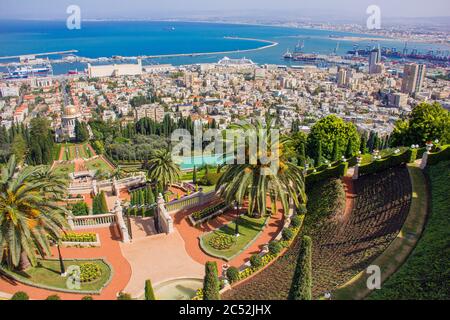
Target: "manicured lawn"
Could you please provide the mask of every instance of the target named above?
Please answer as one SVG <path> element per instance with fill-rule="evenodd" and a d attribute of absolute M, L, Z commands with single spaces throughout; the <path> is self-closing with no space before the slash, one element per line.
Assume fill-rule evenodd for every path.
<path fill-rule="evenodd" d="M 223 258 L 228 261 L 247 247 L 257 236 L 263 229 L 266 221 L 269 217 L 251 218 L 245 215 L 239 218 L 239 230 L 240 236 L 235 238 L 234 244 L 228 249 L 222 250 L 218 250 L 212 247 L 208 242 L 218 234 L 224 234 L 234 236 L 235 234 L 235 221 L 211 233 L 206 234 L 201 237 L 202 248 L 206 253 L 216 257 Z"/>
<path fill-rule="evenodd" d="M 30 268 L 24 272 L 13 272 L 12 274 L 20 281 L 30 282 L 38 287 L 43 286 L 50 288 L 61 289 L 68 290 L 67 282 L 68 278 L 60 277 L 60 271 L 59 260 L 39 260 L 40 265 L 36 267 Z M 73 291 L 99 291 L 106 285 L 110 278 L 111 272 L 110 266 L 100 259 L 98 260 L 65 260 L 64 264 L 67 272 L 69 266 L 78 266 L 84 263 L 95 263 L 99 265 L 101 270 L 101 277 L 89 283 L 82 283 L 79 289 L 73 289 Z"/>
<path fill-rule="evenodd" d="M 60 146 L 64 148 L 63 160 L 73 160 L 77 158 L 77 154 L 79 158 L 90 158 L 94 156 L 92 152 L 88 146 L 88 143 L 80 144 L 76 144 L 66 143 L 68 144 L 63 144 Z"/>
<path fill-rule="evenodd" d="M 450 292 L 450 265 L 449 261 L 450 251 L 450 203 L 449 199 L 450 191 L 450 162 L 442 162 L 437 165 L 432 166 L 426 170 L 429 177 L 431 192 L 431 212 L 426 225 L 422 236 L 411 254 L 401 268 L 383 284 L 381 289 L 374 292 L 368 299 L 395 300 L 402 300 L 406 299 L 415 300 L 448 300 Z"/>
<path fill-rule="evenodd" d="M 85 162 L 86 168 L 89 170 L 100 170 L 104 172 L 109 172 L 111 173 L 113 171 L 111 167 L 101 158 L 99 158 Z"/>
<path fill-rule="evenodd" d="M 192 182 L 193 176 L 193 171 L 189 172 L 184 172 L 180 180 Z M 197 169 L 197 180 L 199 180 L 205 176 L 206 170 L 204 169 L 201 170 Z M 209 168 L 208 171 L 212 173 L 216 173 L 217 172 L 217 168 Z"/>
<path fill-rule="evenodd" d="M 75 167 L 73 163 L 69 164 L 59 164 L 55 166 L 53 170 L 58 173 L 65 174 L 69 174 L 74 172 L 75 171 Z"/>

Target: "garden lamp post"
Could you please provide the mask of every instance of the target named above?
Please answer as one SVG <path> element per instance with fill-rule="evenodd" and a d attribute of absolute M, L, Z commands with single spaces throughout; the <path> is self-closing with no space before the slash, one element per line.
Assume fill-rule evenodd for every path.
<path fill-rule="evenodd" d="M 240 207 L 239 207 L 237 202 L 235 202 L 235 207 L 234 207 L 236 211 L 237 215 L 237 218 L 235 222 L 235 236 L 238 237 L 239 237 L 240 233 L 239 232 L 239 227 L 240 211 Z"/>
<path fill-rule="evenodd" d="M 64 265 L 60 249 L 60 244 L 58 241 L 57 246 L 57 248 L 59 257 L 60 267 L 60 273 L 62 277 L 66 277 L 67 275 Z"/>

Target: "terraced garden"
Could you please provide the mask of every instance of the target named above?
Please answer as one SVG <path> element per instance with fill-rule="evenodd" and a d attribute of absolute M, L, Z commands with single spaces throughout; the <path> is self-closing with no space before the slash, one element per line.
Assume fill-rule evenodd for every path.
<path fill-rule="evenodd" d="M 89 147 L 89 143 L 86 143 L 82 144 L 66 144 L 62 145 L 62 148 L 64 148 L 63 153 L 63 159 L 61 159 L 67 161 L 69 160 L 73 160 L 77 158 L 83 158 L 85 159 L 93 157 L 95 155 Z"/>
<path fill-rule="evenodd" d="M 379 254 L 383 252 L 398 234 L 408 214 L 411 202 L 412 189 L 408 171 L 405 167 L 400 167 L 377 174 L 363 177 L 355 182 L 356 196 L 354 208 L 348 217 L 342 216 L 343 207 L 342 190 L 342 185 L 335 181 L 322 182 L 313 186 L 308 190 L 309 202 L 304 228 L 287 252 L 270 266 L 248 281 L 225 293 L 223 299 L 266 300 L 284 300 L 290 298 L 291 285 L 296 266 L 302 235 L 306 234 L 310 235 L 313 241 L 313 256 L 312 260 L 313 280 L 313 298 L 317 299 L 322 297 L 324 293 L 332 291 L 349 280 L 368 266 Z"/>
<path fill-rule="evenodd" d="M 312 228 L 307 231 L 313 240 L 313 297 L 318 298 L 325 293 L 333 290 L 347 282 L 364 269 L 379 255 L 380 255 L 397 236 L 409 212 L 412 194 L 412 190 L 408 170 L 404 167 L 385 171 L 379 174 L 363 177 L 355 182 L 356 193 L 355 206 L 350 216 L 342 223 L 329 224 L 316 228 Z"/>

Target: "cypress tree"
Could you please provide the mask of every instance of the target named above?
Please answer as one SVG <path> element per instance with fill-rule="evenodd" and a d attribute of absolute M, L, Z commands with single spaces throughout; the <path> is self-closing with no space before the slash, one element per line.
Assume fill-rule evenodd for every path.
<path fill-rule="evenodd" d="M 193 183 L 196 184 L 197 182 L 197 171 L 196 166 L 194 166 L 193 171 Z"/>
<path fill-rule="evenodd" d="M 301 143 L 299 148 L 298 157 L 298 165 L 304 167 L 306 163 L 306 158 L 305 143 Z"/>
<path fill-rule="evenodd" d="M 315 162 L 315 166 L 316 168 L 320 167 L 320 166 L 322 162 L 322 144 L 320 140 L 319 139 L 316 152 L 316 156 L 314 160 Z"/>
<path fill-rule="evenodd" d="M 353 152 L 351 140 L 349 139 L 348 141 L 346 150 L 345 155 L 346 159 L 349 159 L 353 157 Z"/>
<path fill-rule="evenodd" d="M 310 237 L 304 236 L 302 240 L 300 252 L 297 263 L 296 271 L 294 277 L 295 281 L 290 296 L 291 300 L 312 300 L 312 262 L 311 264 L 312 256 L 312 241 Z"/>
<path fill-rule="evenodd" d="M 332 159 L 334 162 L 338 160 L 339 160 L 339 154 L 338 145 L 338 141 L 336 138 L 333 145 L 332 155 Z"/>
<path fill-rule="evenodd" d="M 152 285 L 151 280 L 146 280 L 145 283 L 145 300 L 156 300 L 156 299 Z"/>
<path fill-rule="evenodd" d="M 207 262 L 205 265 L 205 274 L 203 288 L 203 300 L 220 300 L 220 293 L 219 295 L 220 285 L 218 276 L 217 263 L 215 262 Z"/>

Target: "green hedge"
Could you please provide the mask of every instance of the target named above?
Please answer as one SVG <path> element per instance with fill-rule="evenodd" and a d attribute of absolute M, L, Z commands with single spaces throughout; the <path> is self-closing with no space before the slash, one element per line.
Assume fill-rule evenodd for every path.
<path fill-rule="evenodd" d="M 308 174 L 305 179 L 307 184 L 311 184 L 320 181 L 332 178 L 339 178 L 345 176 L 347 173 L 348 167 L 348 163 L 346 162 L 341 162 L 336 166 L 314 173 Z"/>
<path fill-rule="evenodd" d="M 441 148 L 443 149 L 439 152 L 429 154 L 428 160 L 427 162 L 427 166 L 430 166 L 435 165 L 442 161 L 445 161 L 450 160 L 450 145 L 447 145 Z"/>
<path fill-rule="evenodd" d="M 413 149 L 408 149 L 406 152 L 395 155 L 392 155 L 384 159 L 378 160 L 366 165 L 362 165 L 359 169 L 359 176 L 362 176 L 379 172 L 408 163 L 413 162 L 417 154 L 417 150 Z"/>
<path fill-rule="evenodd" d="M 396 273 L 395 273 L 382 285 L 381 290 L 374 290 L 368 299 L 377 300 L 448 300 L 450 292 L 450 270 L 449 266 L 450 246 L 450 221 L 449 217 L 450 209 L 450 202 L 448 199 L 450 192 L 450 161 L 446 161 L 434 166 L 427 167 L 426 172 L 429 178 L 431 195 L 431 201 L 430 212 L 427 223 L 421 237 L 416 246 L 406 261 Z"/>
<path fill-rule="evenodd" d="M 304 236 L 301 244 L 300 253 L 298 257 L 296 269 L 292 285 L 290 297 L 293 300 L 312 300 L 312 241 L 310 237 Z"/>

